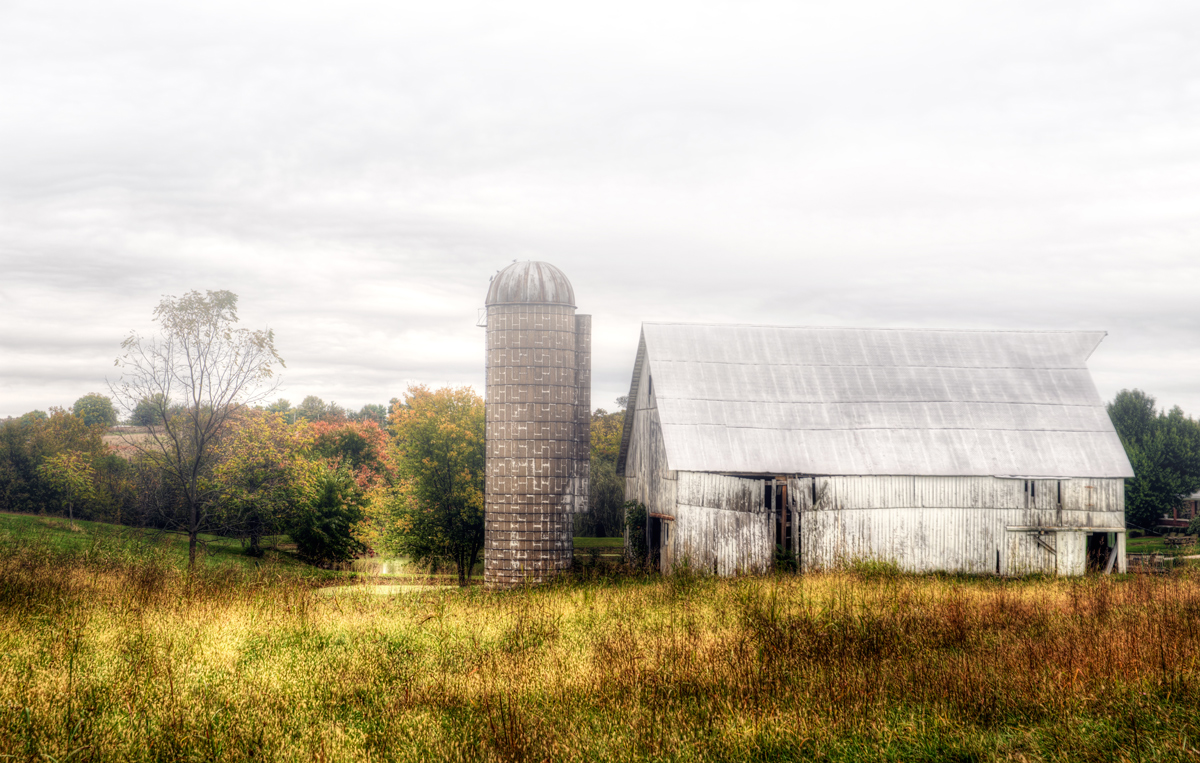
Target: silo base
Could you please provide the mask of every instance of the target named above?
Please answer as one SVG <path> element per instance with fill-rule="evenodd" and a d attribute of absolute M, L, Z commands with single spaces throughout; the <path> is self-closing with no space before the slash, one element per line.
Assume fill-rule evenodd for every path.
<path fill-rule="evenodd" d="M 484 582 L 488 588 L 507 588 L 542 582 L 571 568 L 573 554 L 573 521 L 571 515 L 561 512 L 515 514 L 489 508 L 485 517 Z"/>

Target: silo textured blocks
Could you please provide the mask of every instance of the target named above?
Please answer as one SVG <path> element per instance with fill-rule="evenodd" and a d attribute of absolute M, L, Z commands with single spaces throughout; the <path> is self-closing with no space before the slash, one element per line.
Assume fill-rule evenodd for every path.
<path fill-rule="evenodd" d="M 587 510 L 590 443 L 590 316 L 575 314 L 574 292 L 562 272 L 545 262 L 514 263 L 494 277 L 487 300 L 485 584 L 493 588 L 538 582 L 570 566 L 573 552 L 573 513 Z"/>

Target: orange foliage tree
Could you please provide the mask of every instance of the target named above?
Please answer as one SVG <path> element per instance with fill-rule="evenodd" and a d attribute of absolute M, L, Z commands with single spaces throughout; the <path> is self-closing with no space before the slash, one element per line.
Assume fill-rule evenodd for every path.
<path fill-rule="evenodd" d="M 394 545 L 420 565 L 454 564 L 461 585 L 465 585 L 483 547 L 484 523 L 485 410 L 482 398 L 469 388 L 445 388 L 433 391 L 423 386 L 412 386 L 393 407 L 390 418 L 403 485 L 392 504 L 395 521 L 393 528 Z"/>
<path fill-rule="evenodd" d="M 283 414 L 245 408 L 231 419 L 225 435 L 218 443 L 211 478 L 221 496 L 222 513 L 221 524 L 226 533 L 250 539 L 250 555 L 261 556 L 260 540 L 262 536 L 278 532 L 311 497 L 316 477 L 314 466 L 305 456 L 315 437 L 304 420 L 290 425 Z"/>

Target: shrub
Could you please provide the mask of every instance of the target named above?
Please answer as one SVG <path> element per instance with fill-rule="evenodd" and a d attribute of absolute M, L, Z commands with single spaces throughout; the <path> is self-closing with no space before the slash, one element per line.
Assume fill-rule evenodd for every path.
<path fill-rule="evenodd" d="M 649 552 L 646 528 L 648 514 L 648 510 L 645 505 L 635 501 L 626 501 L 625 506 L 625 521 L 628 532 L 628 540 L 629 551 L 635 564 L 645 564 Z"/>
<path fill-rule="evenodd" d="M 797 561 L 793 552 L 790 548 L 785 548 L 777 543 L 774 558 L 774 566 L 776 571 L 781 572 L 797 572 Z"/>

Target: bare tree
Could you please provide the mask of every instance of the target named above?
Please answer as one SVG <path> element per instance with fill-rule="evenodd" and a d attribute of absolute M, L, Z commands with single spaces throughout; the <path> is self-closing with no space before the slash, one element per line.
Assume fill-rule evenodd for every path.
<path fill-rule="evenodd" d="M 218 441 L 235 414 L 244 407 L 262 401 L 277 390 L 273 377 L 273 365 L 286 366 L 273 345 L 273 331 L 237 328 L 237 295 L 223 291 L 191 292 L 179 297 L 165 296 L 153 312 L 162 333 L 147 339 L 134 332 L 122 344 L 123 354 L 114 363 L 122 369 L 122 376 L 108 387 L 123 408 L 131 412 L 139 406 L 153 406 L 156 423 L 145 436 L 125 435 L 126 444 L 156 466 L 175 487 L 180 502 L 179 511 L 163 510 L 160 517 L 167 528 L 189 536 L 189 570 L 194 569 L 200 533 L 219 529 L 219 486 L 209 479 Z"/>

